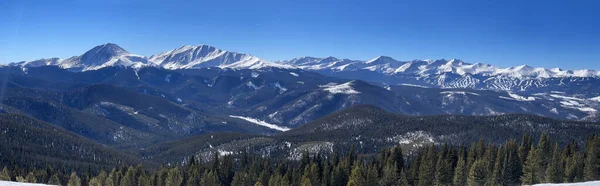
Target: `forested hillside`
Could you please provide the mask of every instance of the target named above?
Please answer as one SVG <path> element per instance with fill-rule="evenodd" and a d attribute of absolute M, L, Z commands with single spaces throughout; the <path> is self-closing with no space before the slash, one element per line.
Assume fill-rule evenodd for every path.
<path fill-rule="evenodd" d="M 59 169 L 25 169 L 6 167 L 0 172 L 0 179 L 25 182 L 74 185 L 122 185 L 126 186 L 137 185 L 175 186 L 186 185 L 230 185 L 234 186 L 261 185 L 275 186 L 290 185 L 323 185 L 327 186 L 394 185 L 402 186 L 409 185 L 427 186 L 432 185 L 454 185 L 458 186 L 469 185 L 511 185 L 545 183 L 566 183 L 596 180 L 600 179 L 600 137 L 590 136 L 583 147 L 574 142 L 561 146 L 546 134 L 542 134 L 538 142 L 534 142 L 530 136 L 524 135 L 519 141 L 511 139 L 501 144 L 487 143 L 483 139 L 468 146 L 455 146 L 444 144 L 423 146 L 417 153 L 406 155 L 401 147 L 386 148 L 373 155 L 365 155 L 357 153 L 354 147 L 347 153 L 327 156 L 305 152 L 298 161 L 292 160 L 263 158 L 254 154 L 243 153 L 238 155 L 226 154 L 222 155 L 214 154 L 210 159 L 202 159 L 193 155 L 183 163 L 164 167 L 159 169 L 147 169 L 141 166 L 117 167 L 109 171 L 105 169 L 99 172 L 91 171 L 81 174 L 65 172 Z"/>

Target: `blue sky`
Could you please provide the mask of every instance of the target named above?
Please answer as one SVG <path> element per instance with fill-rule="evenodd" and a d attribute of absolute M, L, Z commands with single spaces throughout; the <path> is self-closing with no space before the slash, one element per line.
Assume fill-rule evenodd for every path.
<path fill-rule="evenodd" d="M 184 45 L 209 44 L 225 50 L 248 53 L 271 60 L 287 59 L 304 56 L 368 59 L 381 55 L 391 56 L 399 60 L 457 58 L 469 62 L 484 62 L 504 67 L 525 64 L 541 67 L 559 67 L 567 69 L 587 68 L 600 70 L 600 18 L 599 3 L 588 1 L 461 0 L 451 1 L 416 0 L 356 1 L 351 0 L 329 1 L 324 0 L 212 1 L 97 0 L 2 0 L 0 4 L 0 63 L 51 57 L 68 57 L 81 54 L 94 46 L 108 42 L 117 43 L 130 52 L 147 56 Z"/>

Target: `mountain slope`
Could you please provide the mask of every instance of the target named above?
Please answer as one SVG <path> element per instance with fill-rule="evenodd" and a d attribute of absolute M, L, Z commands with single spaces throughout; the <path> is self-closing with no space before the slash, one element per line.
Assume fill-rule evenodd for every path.
<path fill-rule="evenodd" d="M 218 133 L 193 137 L 185 140 L 154 145 L 140 153 L 155 160 L 173 163 L 181 161 L 193 154 L 206 158 L 215 153 L 223 154 L 236 153 L 247 151 L 269 157 L 298 159 L 302 152 L 307 152 L 325 154 L 350 150 L 350 146 L 355 146 L 360 153 L 376 153 L 380 149 L 400 144 L 407 153 L 427 143 L 448 143 L 456 145 L 467 144 L 483 139 L 492 143 L 502 143 L 508 139 L 517 139 L 526 133 L 536 138 L 544 131 L 562 144 L 566 144 L 574 140 L 582 145 L 588 136 L 600 132 L 600 123 L 565 121 L 536 116 L 515 114 L 495 116 L 466 116 L 448 115 L 426 116 L 410 116 L 391 113 L 375 107 L 364 105 L 356 105 L 344 110 L 326 116 L 288 131 L 271 136 L 262 136 L 228 133 Z"/>
<path fill-rule="evenodd" d="M 179 48 L 157 54 L 150 57 L 150 61 L 167 69 L 190 69 L 211 67 L 230 68 L 257 69 L 266 67 L 289 68 L 294 68 L 288 65 L 277 64 L 246 54 L 226 51 L 218 49 L 212 46 L 205 45 L 193 46 L 187 45 Z"/>
<path fill-rule="evenodd" d="M 138 158 L 128 155 L 95 143 L 87 139 L 66 130 L 35 119 L 20 115 L 6 114 L 0 114 L 0 141 L 3 145 L 0 146 L 0 164 L 5 165 L 15 165 L 26 168 L 45 168 L 48 164 L 57 167 L 66 167 L 81 171 L 91 168 L 107 168 L 122 165 L 131 165 L 141 163 Z"/>

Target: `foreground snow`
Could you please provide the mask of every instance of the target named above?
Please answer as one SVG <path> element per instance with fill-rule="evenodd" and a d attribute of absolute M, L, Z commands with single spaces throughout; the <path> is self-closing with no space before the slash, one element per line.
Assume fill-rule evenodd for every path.
<path fill-rule="evenodd" d="M 570 183 L 559 183 L 555 184 L 551 183 L 541 184 L 536 184 L 532 186 L 596 186 L 600 185 L 600 181 L 588 181 L 590 182 L 586 182 Z"/>
<path fill-rule="evenodd" d="M 242 119 L 255 124 L 270 128 L 276 130 L 283 131 L 287 131 L 291 129 L 289 128 L 280 126 L 273 124 L 268 123 L 254 118 L 251 118 L 247 117 L 230 115 L 230 117 L 240 119 Z"/>
<path fill-rule="evenodd" d="M 49 186 L 45 184 L 26 183 L 15 182 L 5 181 L 0 181 L 0 186 Z"/>

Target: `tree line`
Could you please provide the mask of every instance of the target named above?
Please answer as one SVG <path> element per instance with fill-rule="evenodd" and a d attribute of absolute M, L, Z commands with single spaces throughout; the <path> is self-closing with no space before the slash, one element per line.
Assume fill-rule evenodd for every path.
<path fill-rule="evenodd" d="M 202 160 L 194 155 L 178 166 L 166 166 L 156 169 L 145 169 L 142 165 L 117 167 L 109 171 L 89 169 L 80 174 L 50 167 L 30 170 L 17 167 L 4 167 L 0 173 L 0 180 L 75 186 L 98 186 L 102 185 L 115 186 L 188 186 L 198 185 L 207 186 L 220 185 L 243 186 L 357 186 L 368 185 L 397 186 L 464 185 L 481 186 L 488 185 L 495 186 L 546 183 L 558 183 L 600 180 L 600 136 L 590 136 L 582 148 L 576 141 L 561 147 L 558 143 L 552 141 L 548 135 L 542 134 L 538 142 L 533 142 L 530 136 L 524 135 L 520 141 L 513 139 L 497 145 L 480 140 L 468 146 L 434 145 L 424 145 L 418 152 L 405 155 L 400 147 L 384 149 L 378 154 L 360 155 L 352 148 L 347 154 L 341 155 L 337 154 L 327 155 L 304 153 L 299 160 L 273 159 L 265 158 L 243 152 L 239 154 L 220 156 L 216 153 L 208 160 Z"/>

